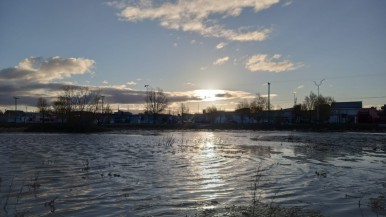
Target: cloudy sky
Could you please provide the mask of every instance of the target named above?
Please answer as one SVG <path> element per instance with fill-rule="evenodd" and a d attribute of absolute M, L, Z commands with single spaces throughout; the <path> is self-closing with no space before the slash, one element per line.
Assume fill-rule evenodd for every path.
<path fill-rule="evenodd" d="M 28 1 L 22 0 L 0 0 L 0 110 L 13 109 L 14 97 L 18 97 L 19 108 L 33 108 L 39 96 L 52 100 L 57 96 L 59 88 L 64 84 L 78 84 L 100 89 L 106 100 L 115 109 L 143 110 L 144 85 L 159 87 L 168 93 L 171 103 L 170 110 L 174 111 L 182 103 L 186 103 L 192 113 L 212 105 L 224 110 L 233 110 L 238 102 L 251 99 L 258 93 L 266 96 L 268 89 L 267 82 L 271 83 L 271 102 L 277 108 L 292 107 L 295 96 L 300 103 L 311 91 L 318 93 L 315 83 L 325 79 L 319 88 L 322 95 L 334 97 L 336 101 L 363 101 L 365 106 L 378 106 L 386 104 L 386 0 L 239 0 L 235 1 L 215 0 L 172 0 L 168 1 L 154 0 L 67 0 L 63 1 L 41 0 Z"/>

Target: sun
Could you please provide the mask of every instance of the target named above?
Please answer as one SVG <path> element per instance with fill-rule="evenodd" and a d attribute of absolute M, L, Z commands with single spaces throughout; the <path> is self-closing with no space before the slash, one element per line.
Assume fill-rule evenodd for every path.
<path fill-rule="evenodd" d="M 220 99 L 220 97 L 216 97 L 219 95 L 217 94 L 222 94 L 226 93 L 222 90 L 206 89 L 202 89 L 198 90 L 195 90 L 194 92 L 194 96 L 199 98 L 203 101 L 216 101 Z"/>

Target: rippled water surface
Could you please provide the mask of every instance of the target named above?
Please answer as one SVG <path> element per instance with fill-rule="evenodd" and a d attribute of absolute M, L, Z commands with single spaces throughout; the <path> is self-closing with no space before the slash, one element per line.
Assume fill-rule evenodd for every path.
<path fill-rule="evenodd" d="M 284 206 L 295 206 L 318 211 L 327 216 L 386 216 L 386 134 L 356 133 L 315 133 L 236 131 L 186 131 L 174 132 L 136 131 L 116 134 L 0 134 L 0 216 L 185 216 L 189 216 L 206 209 L 219 209 L 231 206 L 250 206 L 255 192 L 259 203 Z"/>

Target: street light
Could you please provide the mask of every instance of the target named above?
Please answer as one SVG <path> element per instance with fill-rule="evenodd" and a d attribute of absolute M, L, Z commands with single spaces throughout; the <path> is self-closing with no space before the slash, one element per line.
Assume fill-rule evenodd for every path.
<path fill-rule="evenodd" d="M 315 80 L 314 82 L 317 87 L 318 91 L 318 97 L 316 103 L 317 101 L 317 122 L 319 122 L 319 96 L 320 98 L 319 92 L 319 88 L 322 84 L 325 79 L 322 79 L 318 84 Z"/>

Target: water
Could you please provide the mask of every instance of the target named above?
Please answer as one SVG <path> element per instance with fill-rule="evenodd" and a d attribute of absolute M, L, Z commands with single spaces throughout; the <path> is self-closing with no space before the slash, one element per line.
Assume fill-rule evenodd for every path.
<path fill-rule="evenodd" d="M 0 134 L 0 216 L 104 216 L 191 216 L 200 211 L 210 209 L 218 210 L 233 206 L 250 206 L 254 192 L 261 203 L 290 207 L 295 206 L 318 211 L 327 216 L 386 216 L 386 134 L 358 133 L 311 133 L 289 132 L 227 131 L 184 131 L 176 132 L 136 131 L 111 134 Z M 257 190 L 253 189 L 256 182 Z"/>

